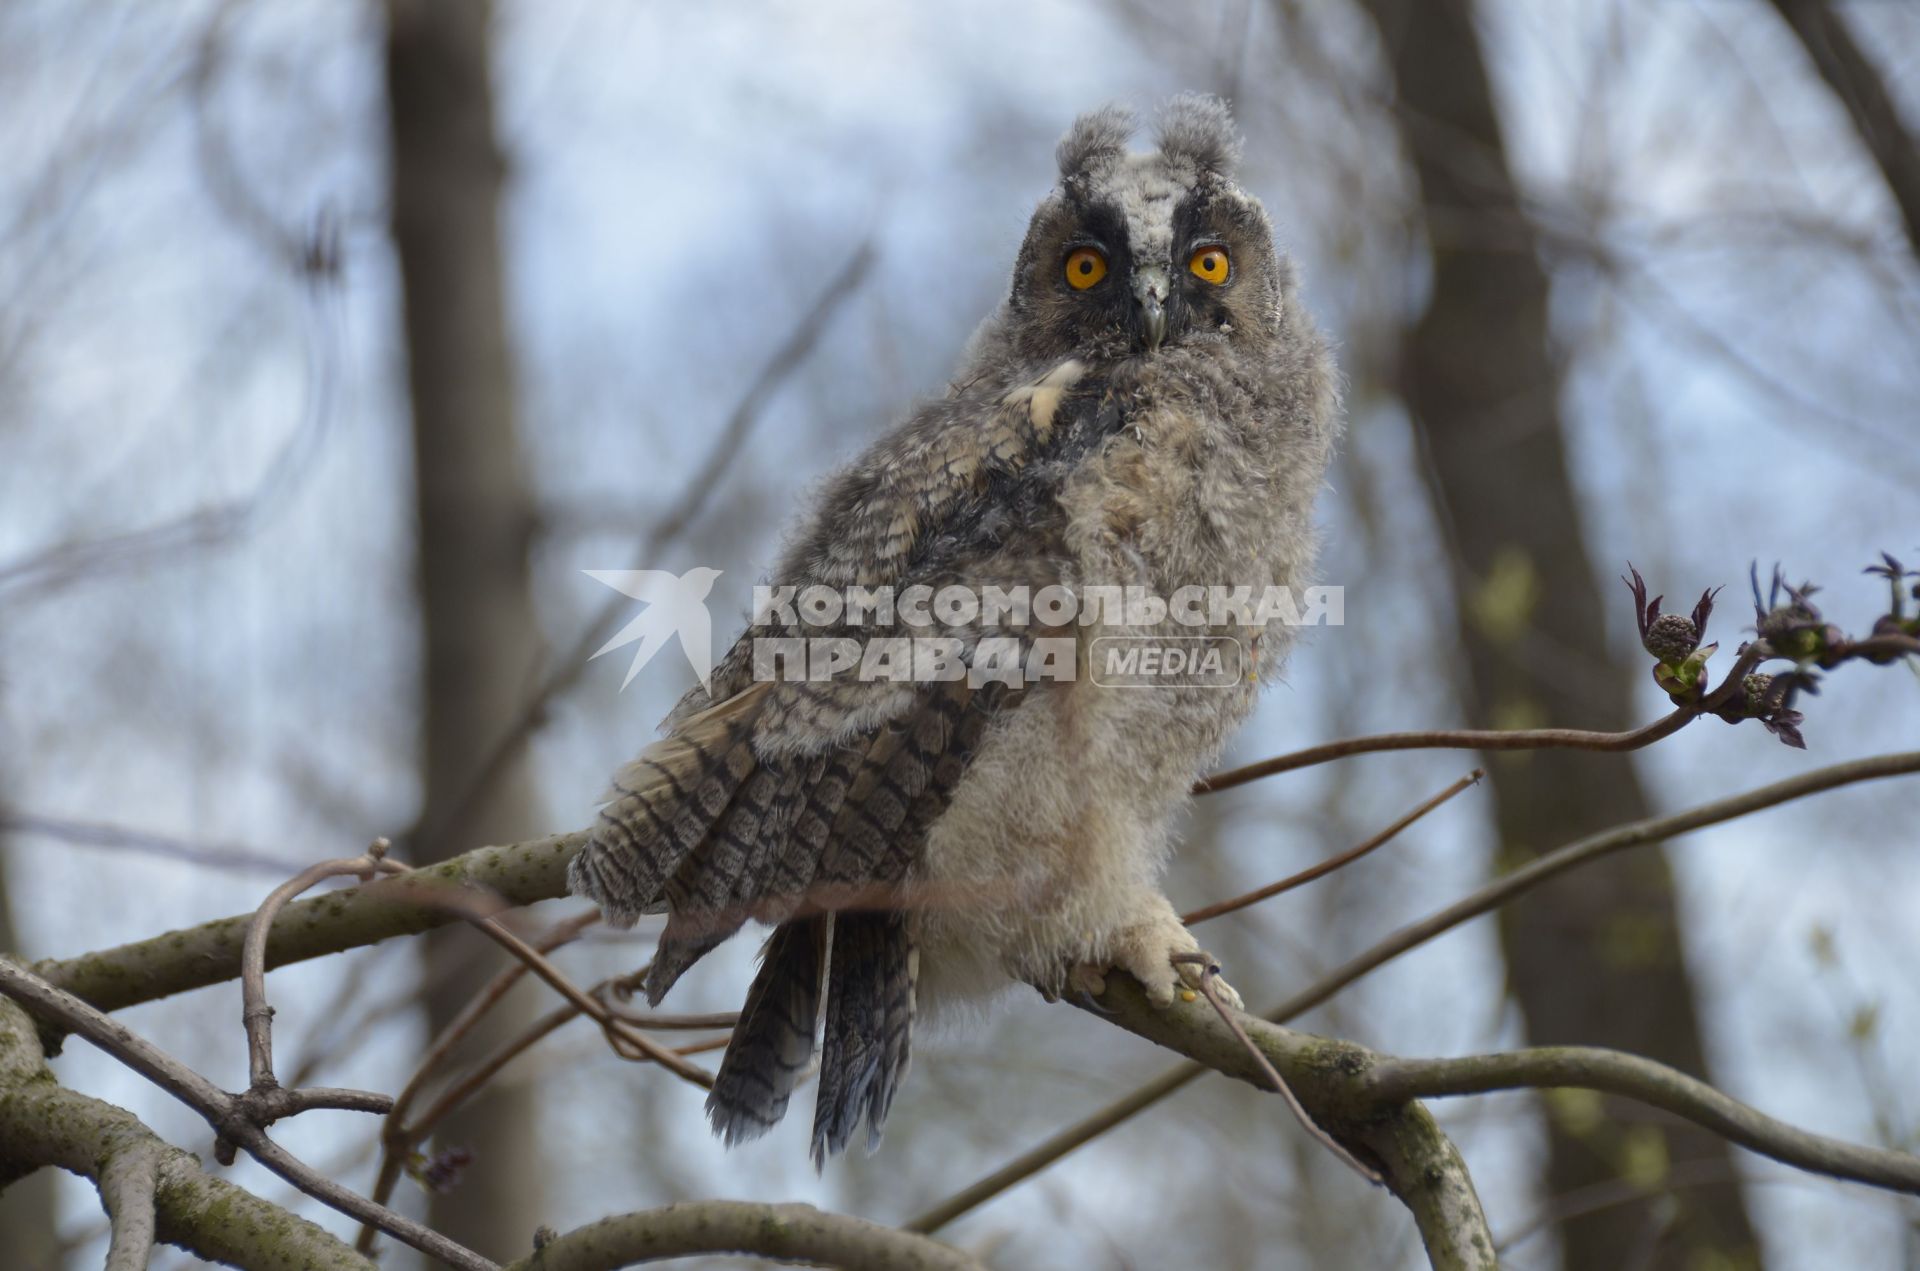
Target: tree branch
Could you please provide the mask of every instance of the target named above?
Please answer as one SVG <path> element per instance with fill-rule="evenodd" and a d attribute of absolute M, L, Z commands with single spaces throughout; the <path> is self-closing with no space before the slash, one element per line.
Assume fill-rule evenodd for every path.
<path fill-rule="evenodd" d="M 1375 1097 L 1389 1101 L 1481 1093 L 1514 1088 L 1581 1088 L 1628 1097 L 1692 1121 L 1743 1147 L 1799 1169 L 1907 1193 L 1920 1194 L 1920 1157 L 1838 1140 L 1805 1131 L 1757 1111 L 1701 1081 L 1646 1058 L 1604 1048 L 1564 1046 L 1446 1059 L 1380 1059 L 1363 1076 L 1361 1086 Z"/>
<path fill-rule="evenodd" d="M 1211 775 L 1197 782 L 1191 792 L 1196 795 L 1210 794 L 1259 779 L 1360 754 L 1428 749 L 1460 749 L 1486 752 L 1549 749 L 1575 749 L 1605 753 L 1630 751 L 1643 748 L 1679 731 L 1703 713 L 1696 707 L 1682 707 L 1647 725 L 1620 733 L 1561 728 L 1476 730 L 1472 729 L 1405 731 L 1348 738 L 1296 751 Z"/>
<path fill-rule="evenodd" d="M 547 1241 L 532 1256 L 511 1265 L 506 1271 L 609 1271 L 635 1263 L 705 1253 L 735 1253 L 863 1271 L 983 1271 L 980 1261 L 933 1239 L 851 1217 L 821 1212 L 808 1205 L 718 1201 L 674 1204 L 660 1209 L 604 1219 Z"/>
<path fill-rule="evenodd" d="M 0 993 L 60 1028 L 79 1035 L 197 1111 L 208 1121 L 221 1141 L 237 1145 L 265 1167 L 310 1196 L 363 1222 L 372 1222 L 409 1245 L 462 1271 L 495 1271 L 495 1265 L 450 1240 L 323 1177 L 272 1141 L 240 1098 L 228 1094 L 190 1068 L 79 999 L 48 984 L 14 964 L 0 958 Z"/>
<path fill-rule="evenodd" d="M 1102 1018 L 1190 1058 L 1202 1066 L 1270 1091 L 1271 1085 L 1259 1056 L 1279 1072 L 1317 1125 L 1379 1171 L 1386 1186 L 1411 1212 L 1436 1271 L 1496 1267 L 1493 1240 L 1464 1160 L 1427 1111 L 1414 1101 L 1375 1097 L 1361 1079 L 1379 1057 L 1362 1046 L 1300 1033 L 1242 1014 L 1235 1021 L 1260 1054 L 1251 1054 L 1236 1030 L 1205 1003 L 1176 1001 L 1171 1008 L 1155 1008 L 1131 978 L 1114 974 L 1098 1003 Z M 924 1230 L 919 1219 L 909 1229 Z"/>
<path fill-rule="evenodd" d="M 121 1248 L 124 1206 L 108 1193 L 107 1174 L 135 1170 L 134 1164 L 121 1165 L 121 1157 L 152 1155 L 154 1228 L 157 1237 L 211 1261 L 262 1271 L 373 1271 L 373 1266 L 324 1229 L 224 1180 L 206 1175 L 193 1155 L 165 1143 L 130 1112 L 59 1086 L 46 1063 L 33 1020 L 12 1001 L 0 999 L 0 1177 L 50 1165 L 96 1181 L 116 1222 L 115 1249 Z"/>
<path fill-rule="evenodd" d="M 277 967 L 436 928 L 468 915 L 448 907 L 452 900 L 482 892 L 505 906 L 522 906 L 566 895 L 566 863 L 591 837 L 586 830 L 505 846 L 485 847 L 399 877 L 294 902 L 281 911 L 267 936 L 266 967 Z M 34 969 L 47 982 L 106 1012 L 237 978 L 240 972 L 242 946 L 250 912 L 101 951 L 37 964 Z"/>
<path fill-rule="evenodd" d="M 1275 882 L 1239 896 L 1211 904 L 1182 915 L 1181 921 L 1189 926 L 1237 911 L 1303 885 L 1345 867 L 1389 842 L 1408 827 L 1483 778 L 1484 770 L 1476 767 L 1472 772 L 1433 796 L 1375 835 L 1353 847 Z"/>
<path fill-rule="evenodd" d="M 405 868 L 384 858 L 389 845 L 381 838 L 361 857 L 321 862 L 306 869 L 271 892 L 249 921 L 242 942 L 242 1021 L 249 1054 L 250 1093 L 279 1088 L 272 1061 L 271 1024 L 274 1012 L 266 997 L 266 939 L 274 919 L 286 903 L 328 878 L 355 875 L 368 882 L 378 873 L 403 873 Z"/>
<path fill-rule="evenodd" d="M 1554 874 L 1605 853 L 1645 843 L 1851 783 L 1920 771 L 1920 751 L 1832 766 L 1667 818 L 1638 823 L 1576 842 L 1488 885 L 1463 901 L 1395 933 L 1267 1014 L 1267 1022 L 1278 1025 L 1321 1003 L 1364 974 L 1458 924 L 1494 908 Z M 1053 1136 L 921 1214 L 908 1225 L 909 1230 L 933 1232 L 1044 1169 L 1081 1146 L 1166 1099 L 1210 1070 L 1200 1062 L 1176 1066 Z"/>
<path fill-rule="evenodd" d="M 101 1167 L 97 1187 L 110 1221 L 110 1244 L 104 1271 L 147 1271 L 156 1234 L 155 1194 L 162 1155 L 156 1144 L 136 1144 L 121 1151 Z"/>
<path fill-rule="evenodd" d="M 1829 766 L 1673 815 L 1634 822 L 1587 837 L 1542 856 L 1480 888 L 1468 896 L 1422 920 L 1398 930 L 1284 1002 L 1266 1016 L 1271 1022 L 1281 1023 L 1325 1002 L 1340 990 L 1389 961 L 1463 923 L 1491 911 L 1552 878 L 1584 864 L 1625 849 L 1650 844 L 1842 786 L 1920 772 L 1920 752 L 1902 752 Z"/>

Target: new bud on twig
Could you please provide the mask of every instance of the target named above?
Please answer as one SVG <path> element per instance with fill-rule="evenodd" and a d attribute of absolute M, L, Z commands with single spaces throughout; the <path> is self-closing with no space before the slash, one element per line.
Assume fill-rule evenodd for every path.
<path fill-rule="evenodd" d="M 1843 633 L 1825 623 L 1810 597 L 1819 589 L 1809 581 L 1796 588 L 1787 583 L 1778 565 L 1774 569 L 1767 597 L 1762 600 L 1755 561 L 1750 573 L 1756 612 L 1756 632 L 1777 655 L 1801 661 L 1819 660 L 1830 646 L 1844 640 Z"/>
<path fill-rule="evenodd" d="M 1629 562 L 1630 579 L 1624 579 L 1634 596 L 1636 620 L 1643 648 L 1657 660 L 1653 672 L 1656 683 L 1679 704 L 1698 698 L 1704 687 L 1704 668 L 1718 645 L 1701 645 L 1718 588 L 1704 592 L 1690 615 L 1661 612 L 1663 595 L 1648 600 L 1644 579 Z"/>
<path fill-rule="evenodd" d="M 463 1147 L 443 1148 L 430 1158 L 418 1153 L 414 1154 L 407 1163 L 407 1171 L 424 1189 L 437 1193 L 447 1192 L 457 1186 L 466 1168 L 474 1162 L 475 1156 L 471 1150 Z"/>
<path fill-rule="evenodd" d="M 1698 627 L 1688 616 L 1677 613 L 1667 613 L 1659 616 L 1649 625 L 1643 635 L 1643 643 L 1647 651 L 1664 663 L 1675 664 L 1681 663 L 1698 647 L 1700 634 Z"/>

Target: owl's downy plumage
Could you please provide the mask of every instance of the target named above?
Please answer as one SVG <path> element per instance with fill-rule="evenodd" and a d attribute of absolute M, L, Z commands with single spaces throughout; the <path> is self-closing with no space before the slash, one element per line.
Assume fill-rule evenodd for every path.
<path fill-rule="evenodd" d="M 619 775 L 592 842 L 571 864 L 571 884 L 619 923 L 664 910 L 669 916 L 645 989 L 656 1004 L 690 965 L 752 918 L 774 927 L 707 1106 L 716 1131 L 730 1143 L 760 1135 L 778 1121 L 820 1043 L 813 1156 L 841 1151 L 863 1120 L 876 1141 L 906 1066 L 916 1011 L 923 1005 L 979 997 L 1012 983 L 1099 988 L 1102 969 L 1130 972 L 1161 1005 L 1198 972 L 1171 959 L 1199 949 L 1158 886 L 1179 808 L 1281 660 L 1290 632 L 1231 614 L 1209 629 L 1107 611 L 1100 622 L 1053 632 L 1078 642 L 1080 675 L 1030 683 L 755 679 L 754 637 L 875 633 L 794 623 L 750 631 L 666 720 L 665 736 Z M 1132 117 L 1113 107 L 1081 117 L 1058 147 L 1060 182 L 1034 212 L 1005 301 L 975 334 L 945 398 L 926 404 L 834 478 L 770 579 L 776 584 L 846 586 L 1143 587 L 1163 598 L 1186 586 L 1261 589 L 1308 582 L 1315 548 L 1310 513 L 1339 429 L 1337 375 L 1259 203 L 1233 182 L 1239 147 L 1227 108 L 1213 98 L 1181 97 L 1161 113 L 1154 153 L 1129 153 Z M 1238 643 L 1244 674 L 1226 688 L 1174 676 L 1115 688 L 1084 673 L 1092 642 L 1113 635 L 1185 638 L 1208 634 Z M 946 629 L 974 651 L 983 627 Z"/>

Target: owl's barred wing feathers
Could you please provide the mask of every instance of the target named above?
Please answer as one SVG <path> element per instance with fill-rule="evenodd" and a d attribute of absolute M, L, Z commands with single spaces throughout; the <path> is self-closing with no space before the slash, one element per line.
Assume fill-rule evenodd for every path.
<path fill-rule="evenodd" d="M 815 1160 L 843 1149 L 863 1117 L 876 1140 L 910 1053 L 916 959 L 909 920 L 911 873 L 929 827 L 944 809 L 1002 696 L 993 685 L 868 683 L 855 680 L 753 682 L 750 631 L 715 672 L 715 700 L 697 692 L 669 720 L 670 733 L 622 771 L 592 841 L 570 865 L 570 887 L 600 903 L 610 922 L 629 925 L 645 912 L 670 914 L 644 988 L 656 1005 L 685 971 L 752 917 L 777 925 L 708 1103 L 715 1130 L 730 1142 L 758 1136 L 778 1120 L 813 1048 L 815 1024 L 825 1014 L 822 1069 L 814 1132 Z M 956 522 L 991 480 L 1013 474 L 1049 448 L 1063 401 L 1083 372 L 1071 360 L 986 403 L 936 403 L 856 465 L 829 497 L 787 578 L 836 586 L 900 584 L 912 580 L 930 541 L 954 539 Z"/>
<path fill-rule="evenodd" d="M 649 747 L 616 776 L 591 843 L 569 865 L 569 889 L 596 900 L 614 925 L 630 926 L 644 913 L 659 911 L 661 892 L 676 869 L 706 838 L 742 780 L 753 771 L 754 761 L 749 742 L 751 720 L 772 685 L 757 685 L 687 720 L 675 734 Z"/>

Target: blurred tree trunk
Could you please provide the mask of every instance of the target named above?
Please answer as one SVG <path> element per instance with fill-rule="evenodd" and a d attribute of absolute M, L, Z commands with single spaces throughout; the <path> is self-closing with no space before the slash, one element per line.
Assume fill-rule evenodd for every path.
<path fill-rule="evenodd" d="M 504 164 L 494 138 L 489 69 L 490 5 L 480 0 L 389 0 L 387 78 L 390 105 L 393 229 L 403 289 L 419 520 L 419 574 L 425 641 L 424 797 L 416 848 L 428 856 L 446 855 L 484 841 L 511 841 L 541 830 L 528 766 L 517 760 L 477 795 L 470 789 L 490 747 L 508 725 L 537 649 L 525 560 L 531 513 L 516 439 L 514 383 L 505 322 L 498 209 Z M 543 1212 L 535 1103 L 528 1087 L 497 1083 L 440 1131 L 440 1144 L 470 1148 L 476 1157 L 457 1188 L 432 1200 L 431 1225 L 496 1260 L 526 1254 Z M 433 1030 L 441 1028 L 502 963 L 471 930 L 448 930 L 428 937 L 426 1009 Z M 469 1046 L 490 1049 L 517 1029 L 526 1012 L 502 1008 Z"/>
<path fill-rule="evenodd" d="M 1627 603 L 1625 590 L 1603 602 L 1582 530 L 1559 413 L 1560 372 L 1548 338 L 1548 286 L 1534 231 L 1516 194 L 1469 0 L 1364 0 L 1382 35 L 1397 94 L 1401 133 L 1418 182 L 1430 249 L 1432 288 L 1427 310 L 1403 336 L 1399 388 L 1426 448 L 1428 489 L 1449 539 L 1459 630 L 1469 673 L 1461 683 L 1468 715 L 1481 728 L 1563 724 L 1610 730 L 1629 726 L 1631 671 L 1608 657 L 1604 605 Z M 1704 1076 L 1706 1068 L 1666 856 L 1650 848 L 1626 854 L 1540 890 L 1501 915 L 1509 977 L 1534 1044 L 1588 1043 L 1620 1047 Z M 1565 1267 L 1580 1271 L 1757 1264 L 1759 1254 L 1725 1142 L 1673 1120 L 1654 1124 L 1620 1104 L 1598 1111 L 1591 1101 L 1549 1098 L 1551 1195 L 1621 1178 L 1658 1188 L 1670 1162 L 1724 1162 L 1729 1184 L 1670 1193 L 1657 1203 L 1609 1209 L 1560 1225 Z M 1503 865 L 1511 865 L 1591 831 L 1648 814 L 1648 804 L 1628 757 L 1547 751 L 1489 755 Z"/>
<path fill-rule="evenodd" d="M 1812 63 L 1844 107 L 1864 147 L 1880 171 L 1897 208 L 1911 249 L 1920 257 L 1920 144 L 1903 122 L 1897 100 L 1873 62 L 1854 37 L 1844 14 L 1827 0 L 1772 0 L 1773 5 L 1793 32 Z"/>
<path fill-rule="evenodd" d="M 41 1169 L 24 1179 L 0 1189 L 0 1267 L 17 1268 L 21 1271 L 55 1271 L 60 1264 L 54 1218 L 55 1194 L 53 1169 Z M 7 884 L 10 844 L 0 838 L 0 953 L 21 953 Z"/>

